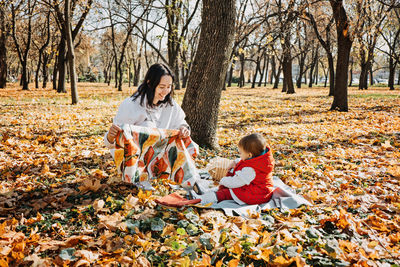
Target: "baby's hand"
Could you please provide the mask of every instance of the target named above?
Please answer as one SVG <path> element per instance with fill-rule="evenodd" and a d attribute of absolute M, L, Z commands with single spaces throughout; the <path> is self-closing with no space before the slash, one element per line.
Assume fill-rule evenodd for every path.
<path fill-rule="evenodd" d="M 235 168 L 236 164 L 235 160 L 231 160 L 231 161 L 228 167 L 229 170 L 233 168 Z"/>

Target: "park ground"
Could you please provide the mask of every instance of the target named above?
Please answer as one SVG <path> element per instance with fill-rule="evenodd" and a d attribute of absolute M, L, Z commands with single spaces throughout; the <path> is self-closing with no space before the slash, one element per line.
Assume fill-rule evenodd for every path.
<path fill-rule="evenodd" d="M 156 205 L 154 199 L 172 191 L 166 181 L 155 181 L 156 190 L 153 194 L 139 191 L 131 185 L 121 183 L 112 159 L 103 144 L 103 136 L 123 99 L 132 93 L 132 89 L 124 88 L 123 93 L 102 84 L 79 84 L 80 101 L 78 105 L 70 105 L 70 95 L 57 93 L 49 89 L 22 91 L 14 84 L 0 93 L 0 266 L 30 265 L 105 266 L 129 265 L 146 266 L 180 265 L 215 266 L 260 266 L 319 265 L 400 266 L 400 90 L 390 91 L 384 87 L 376 87 L 363 91 L 349 88 L 349 112 L 328 111 L 332 102 L 327 88 L 301 88 L 292 96 L 270 88 L 230 88 L 222 94 L 218 127 L 220 151 L 202 150 L 197 160 L 200 169 L 212 158 L 218 156 L 232 158 L 237 156 L 236 144 L 241 136 L 254 132 L 263 133 L 272 149 L 276 162 L 275 174 L 314 204 L 310 207 L 303 207 L 293 210 L 266 210 L 259 214 L 251 214 L 249 219 L 225 216 L 222 212 L 192 207 L 181 209 L 170 209 Z M 176 91 L 176 99 L 181 103 L 184 91 Z"/>

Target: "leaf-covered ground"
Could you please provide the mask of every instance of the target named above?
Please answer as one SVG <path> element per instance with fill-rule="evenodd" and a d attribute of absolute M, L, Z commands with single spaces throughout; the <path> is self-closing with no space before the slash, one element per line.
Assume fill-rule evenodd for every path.
<path fill-rule="evenodd" d="M 232 158 L 237 156 L 236 144 L 241 136 L 256 131 L 264 134 L 273 150 L 277 165 L 274 173 L 315 205 L 294 210 L 266 210 L 259 214 L 251 214 L 252 219 L 225 216 L 222 212 L 197 208 L 171 209 L 155 205 L 154 199 L 172 192 L 169 185 L 162 181 L 155 181 L 157 190 L 154 194 L 138 191 L 135 187 L 120 182 L 112 160 L 102 141 L 103 135 L 122 100 L 133 92 L 126 89 L 121 93 L 102 85 L 88 84 L 80 86 L 80 105 L 70 106 L 70 95 L 46 90 L 21 91 L 16 87 L 0 91 L 0 266 L 32 265 L 37 266 L 168 266 L 174 265 L 219 266 L 287 266 L 291 265 L 336 266 L 356 265 L 361 266 L 400 266 L 400 96 L 399 91 L 390 91 L 386 88 L 375 88 L 367 91 L 349 90 L 350 111 L 346 113 L 328 111 L 332 100 L 324 88 L 298 89 L 296 94 L 290 96 L 269 88 L 233 88 L 223 93 L 218 132 L 221 151 L 202 150 L 197 162 L 200 168 L 206 165 L 209 159 L 218 156 Z M 181 90 L 176 96 L 180 103 L 184 94 Z"/>

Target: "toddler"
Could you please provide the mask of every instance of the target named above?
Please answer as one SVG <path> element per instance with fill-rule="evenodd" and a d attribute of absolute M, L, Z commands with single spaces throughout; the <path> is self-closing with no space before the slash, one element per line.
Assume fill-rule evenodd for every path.
<path fill-rule="evenodd" d="M 272 195 L 273 191 L 272 173 L 274 166 L 274 160 L 270 149 L 266 144 L 265 139 L 258 132 L 244 137 L 239 141 L 238 146 L 240 158 L 232 164 L 233 172 L 229 172 L 226 177 L 223 177 L 220 181 L 218 191 L 208 191 L 201 194 L 191 191 L 193 198 L 197 199 L 201 199 L 201 204 L 216 203 L 225 200 L 233 200 L 241 205 L 247 204 L 251 205 L 256 204 L 261 204 L 269 201 Z"/>

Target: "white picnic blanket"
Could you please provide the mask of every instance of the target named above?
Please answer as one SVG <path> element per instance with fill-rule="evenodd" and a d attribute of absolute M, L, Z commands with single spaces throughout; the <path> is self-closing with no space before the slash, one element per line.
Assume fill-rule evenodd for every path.
<path fill-rule="evenodd" d="M 291 209 L 297 208 L 302 205 L 313 205 L 301 196 L 297 194 L 294 190 L 287 185 L 278 177 L 274 175 L 273 180 L 274 187 L 275 189 L 273 195 L 269 202 L 257 205 L 240 205 L 233 200 L 227 200 L 216 203 L 207 208 L 222 209 L 226 215 L 231 216 L 241 216 L 247 218 L 252 214 L 259 213 L 263 210 L 267 209 L 278 208 L 282 210 Z"/>

